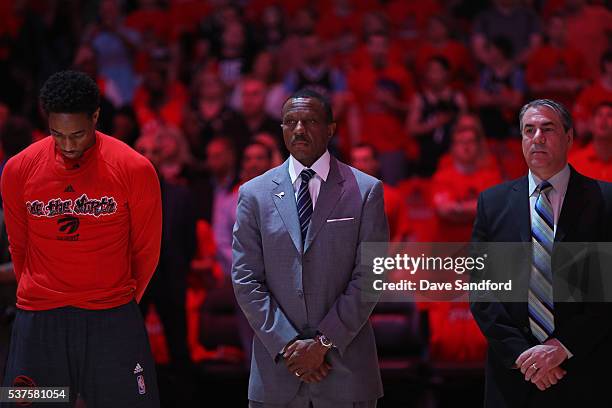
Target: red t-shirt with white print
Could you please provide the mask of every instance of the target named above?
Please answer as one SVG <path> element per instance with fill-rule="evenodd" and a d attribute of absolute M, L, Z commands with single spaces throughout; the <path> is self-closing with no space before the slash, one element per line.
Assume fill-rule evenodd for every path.
<path fill-rule="evenodd" d="M 159 180 L 153 166 L 149 161 L 122 142 L 96 131 L 96 143 L 77 160 L 67 160 L 57 151 L 53 137 L 47 137 L 35 143 L 8 161 L 2 175 L 1 189 L 10 248 L 17 280 L 17 307 L 27 310 L 43 310 L 67 306 L 89 309 L 107 309 L 140 299 L 157 265 L 161 242 L 161 198 Z"/>

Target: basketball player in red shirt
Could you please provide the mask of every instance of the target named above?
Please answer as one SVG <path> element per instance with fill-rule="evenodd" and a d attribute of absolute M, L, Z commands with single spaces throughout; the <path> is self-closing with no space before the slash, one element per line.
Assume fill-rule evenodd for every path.
<path fill-rule="evenodd" d="M 155 369 L 143 320 L 137 305 L 157 265 L 161 238 L 161 199 L 159 182 L 155 170 L 148 160 L 121 142 L 95 130 L 99 114 L 99 91 L 94 81 L 84 73 L 64 71 L 52 75 L 43 86 L 40 95 L 41 106 L 48 118 L 50 136 L 40 140 L 9 160 L 2 175 L 1 188 L 11 253 L 17 281 L 17 308 L 4 380 L 4 386 L 25 385 L 40 387 L 69 387 L 71 407 L 79 393 L 88 407 L 159 407 Z"/>

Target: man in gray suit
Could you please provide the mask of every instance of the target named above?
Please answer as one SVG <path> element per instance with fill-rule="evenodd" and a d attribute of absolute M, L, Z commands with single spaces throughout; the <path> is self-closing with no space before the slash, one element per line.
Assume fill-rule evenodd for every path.
<path fill-rule="evenodd" d="M 373 331 L 368 319 L 376 303 L 362 299 L 372 274 L 372 269 L 360 264 L 363 242 L 388 242 L 388 226 L 384 211 L 382 182 L 340 162 L 329 154 L 327 147 L 336 127 L 328 100 L 314 91 L 302 90 L 291 96 L 283 105 L 282 114 L 283 137 L 291 156 L 285 163 L 246 183 L 240 189 L 236 223 L 234 227 L 232 279 L 237 300 L 255 333 L 254 337 L 248 398 L 250 407 L 312 407 L 316 408 L 373 407 L 383 394 Z"/>

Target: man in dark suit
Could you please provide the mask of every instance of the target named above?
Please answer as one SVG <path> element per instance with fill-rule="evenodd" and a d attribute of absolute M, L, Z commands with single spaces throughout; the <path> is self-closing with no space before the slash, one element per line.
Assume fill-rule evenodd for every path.
<path fill-rule="evenodd" d="M 326 149 L 336 129 L 329 102 L 317 92 L 305 90 L 297 92 L 285 102 L 282 112 L 284 141 L 292 155 L 285 163 L 242 185 L 239 195 L 236 223 L 234 227 L 232 279 L 237 300 L 255 333 L 253 344 L 248 398 L 250 407 L 323 408 L 373 407 L 383 394 L 373 330 L 369 318 L 375 303 L 362 297 L 369 281 L 368 268 L 360 262 L 364 242 L 388 242 L 388 226 L 384 211 L 382 182 L 338 161 Z"/>
<path fill-rule="evenodd" d="M 512 276 L 521 293 L 521 302 L 498 302 L 472 298 L 471 311 L 488 342 L 485 407 L 502 407 L 612 406 L 611 395 L 606 384 L 612 362 L 612 311 L 609 303 L 604 303 L 601 297 L 593 298 L 594 281 L 610 271 L 592 266 L 602 254 L 594 254 L 568 262 L 564 252 L 570 243 L 612 242 L 612 185 L 582 176 L 567 164 L 567 155 L 573 141 L 572 118 L 565 108 L 554 101 L 543 99 L 533 101 L 524 106 L 519 115 L 524 157 L 529 168 L 528 176 L 489 188 L 480 195 L 472 240 L 476 242 L 530 242 L 533 248 L 521 261 L 525 267 L 515 267 Z M 571 302 L 562 294 L 568 291 L 564 285 L 570 285 L 588 295 L 589 302 Z M 496 272 L 490 268 L 483 273 L 490 276 Z"/>

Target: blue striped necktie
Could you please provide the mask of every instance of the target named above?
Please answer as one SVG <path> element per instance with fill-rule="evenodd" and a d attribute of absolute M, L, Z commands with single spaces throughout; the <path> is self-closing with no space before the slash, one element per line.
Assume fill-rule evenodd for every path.
<path fill-rule="evenodd" d="M 537 197 L 532 219 L 532 231 L 533 259 L 530 276 L 528 300 L 529 320 L 531 330 L 533 334 L 540 342 L 544 342 L 554 331 L 553 298 L 553 285 L 551 257 L 554 239 L 554 222 L 552 206 L 547 194 L 552 189 L 552 185 L 547 181 L 543 181 L 537 188 Z"/>
<path fill-rule="evenodd" d="M 306 236 L 313 211 L 313 206 L 311 197 L 308 186 L 310 179 L 315 175 L 315 171 L 311 169 L 305 169 L 300 173 L 301 183 L 297 198 L 297 206 L 302 239 L 302 245 L 304 246 Z"/>

